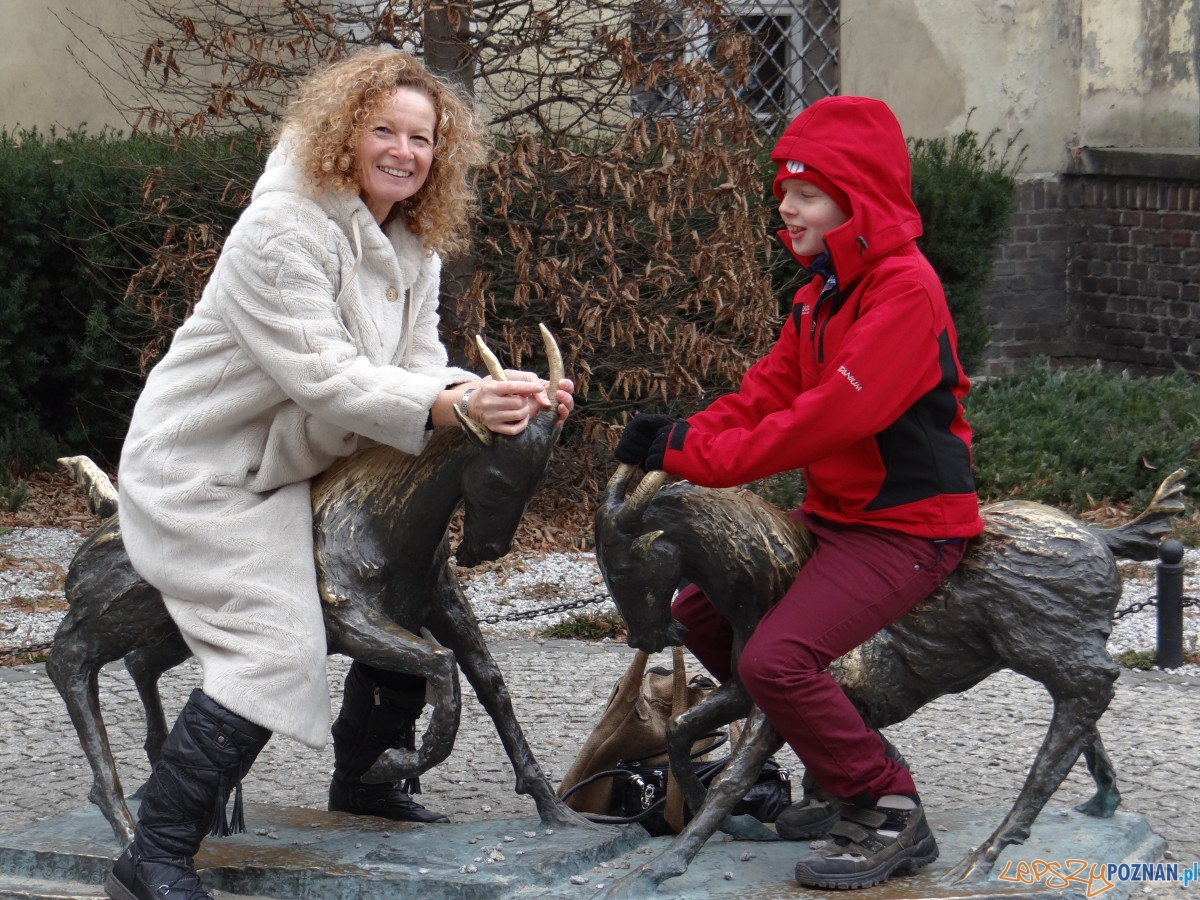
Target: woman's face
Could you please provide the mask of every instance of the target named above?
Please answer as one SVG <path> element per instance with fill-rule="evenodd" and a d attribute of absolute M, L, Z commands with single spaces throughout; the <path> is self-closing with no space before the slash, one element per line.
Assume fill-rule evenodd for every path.
<path fill-rule="evenodd" d="M 382 225 L 395 203 L 413 197 L 426 182 L 433 160 L 437 116 L 432 99 L 420 89 L 399 86 L 366 122 L 356 148 L 356 172 L 360 186 L 360 196 L 378 223 Z"/>

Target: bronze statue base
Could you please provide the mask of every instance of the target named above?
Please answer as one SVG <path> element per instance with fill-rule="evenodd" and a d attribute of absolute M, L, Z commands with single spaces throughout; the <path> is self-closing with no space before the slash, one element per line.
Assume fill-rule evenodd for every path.
<path fill-rule="evenodd" d="M 321 900 L 350 897 L 360 900 L 508 900 L 586 900 L 602 886 L 651 858 L 668 843 L 668 838 L 650 838 L 638 825 L 594 831 L 569 828 L 546 829 L 537 817 L 430 826 L 404 825 L 304 808 L 287 808 L 249 803 L 246 810 L 249 833 L 206 841 L 195 863 L 217 900 L 276 898 L 283 900 Z M 922 898 L 1081 900 L 1090 894 L 1110 900 L 1127 900 L 1138 885 L 1113 877 L 1110 889 L 1099 878 L 1108 866 L 1159 861 L 1166 844 L 1139 815 L 1117 812 L 1112 819 L 1096 819 L 1070 810 L 1047 807 L 1038 818 L 1027 843 L 1006 848 L 986 881 L 976 885 L 942 886 L 938 881 L 970 848 L 987 837 L 1005 809 L 928 810 L 942 858 L 914 875 L 894 878 L 883 886 L 851 893 L 800 889 L 791 878 L 796 859 L 809 849 L 809 842 L 735 842 L 718 835 L 705 846 L 685 873 L 654 895 L 679 900 L 828 900 L 835 893 L 847 900 Z M 119 850 L 100 811 L 91 805 L 0 836 L 0 898 L 31 900 L 104 897 L 100 886 Z"/>

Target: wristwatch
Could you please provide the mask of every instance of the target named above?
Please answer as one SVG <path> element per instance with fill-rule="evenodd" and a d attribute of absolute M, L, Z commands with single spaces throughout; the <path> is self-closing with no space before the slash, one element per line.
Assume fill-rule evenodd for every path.
<path fill-rule="evenodd" d="M 467 388 L 462 394 L 459 401 L 459 409 L 463 416 L 469 419 L 472 418 L 468 407 L 469 399 L 475 389 L 473 388 Z"/>

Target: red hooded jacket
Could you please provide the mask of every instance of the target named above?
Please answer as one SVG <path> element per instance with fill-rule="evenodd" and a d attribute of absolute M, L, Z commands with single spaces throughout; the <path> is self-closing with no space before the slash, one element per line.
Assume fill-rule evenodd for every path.
<path fill-rule="evenodd" d="M 884 102 L 862 97 L 832 97 L 814 103 L 790 124 L 771 153 L 777 163 L 796 160 L 816 169 L 849 198 L 849 220 L 824 235 L 839 290 L 817 303 L 825 279 L 819 275 L 797 291 L 791 315 L 773 349 L 747 371 L 737 393 L 726 395 L 672 429 L 662 463 L 665 470 L 707 487 L 733 486 L 787 470 L 802 468 L 807 485 L 804 510 L 837 522 L 874 525 L 933 539 L 971 537 L 982 531 L 970 459 L 971 432 L 960 403 L 970 387 L 957 358 L 956 336 L 939 279 L 915 243 L 923 228 L 912 200 L 908 149 L 898 122 Z M 802 265 L 811 266 L 815 259 L 796 256 Z M 792 250 L 786 229 L 779 238 Z"/>

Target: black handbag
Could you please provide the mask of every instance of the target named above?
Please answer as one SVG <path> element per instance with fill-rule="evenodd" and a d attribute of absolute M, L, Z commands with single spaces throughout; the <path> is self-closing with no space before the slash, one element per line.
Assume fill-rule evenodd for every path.
<path fill-rule="evenodd" d="M 664 817 L 668 772 L 667 764 L 622 763 L 605 774 L 613 778 L 612 800 L 608 816 L 588 818 L 609 823 L 639 822 L 652 836 L 670 835 L 676 833 Z M 771 758 L 765 762 L 755 783 L 730 813 L 734 816 L 750 815 L 764 823 L 772 823 L 792 802 L 790 771 Z M 708 787 L 729 761 L 727 757 L 718 760 L 693 762 L 693 768 L 701 783 Z M 691 815 L 685 811 L 684 823 L 690 821 Z"/>
<path fill-rule="evenodd" d="M 677 793 L 672 811 L 668 811 L 669 766 L 666 760 L 665 732 L 668 717 L 689 707 L 716 685 L 700 674 L 687 682 L 681 647 L 674 649 L 674 669 L 645 669 L 646 654 L 640 652 L 626 675 L 614 690 L 602 724 L 598 725 L 559 789 L 563 801 L 595 822 L 606 824 L 641 823 L 653 837 L 678 833 L 672 822 L 685 824 L 691 819 Z M 792 802 L 790 771 L 768 758 L 755 783 L 732 811 L 732 815 L 749 815 L 769 824 Z M 728 757 L 713 761 L 706 757 L 729 740 L 725 734 L 706 734 L 692 746 L 692 766 L 701 783 L 707 788 L 728 763 Z M 608 755 L 610 769 L 595 764 L 607 754 L 604 748 L 616 746 L 642 754 L 636 761 Z M 603 734 L 603 744 L 597 749 L 599 735 Z M 617 697 L 627 695 L 622 703 Z"/>

